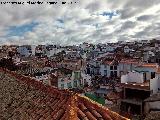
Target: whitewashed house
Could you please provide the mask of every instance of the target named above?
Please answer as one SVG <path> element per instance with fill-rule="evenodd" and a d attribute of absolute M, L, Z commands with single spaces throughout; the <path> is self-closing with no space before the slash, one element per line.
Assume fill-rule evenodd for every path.
<path fill-rule="evenodd" d="M 106 48 L 106 52 L 115 52 L 113 51 L 117 48 L 109 45 L 107 45 Z"/>
<path fill-rule="evenodd" d="M 144 103 L 145 99 L 149 98 L 151 95 L 155 94 L 159 91 L 160 87 L 160 79 L 159 72 L 160 74 L 160 69 L 158 65 L 144 64 L 142 65 L 137 67 L 135 72 L 129 72 L 128 74 L 124 75 L 121 76 L 121 84 L 123 91 L 123 98 L 121 101 L 121 111 L 122 111 L 126 112 L 130 110 L 130 113 L 133 114 L 142 115 L 146 112 L 146 108 L 144 107 L 149 107 L 145 104 Z"/>
<path fill-rule="evenodd" d="M 134 52 L 134 50 L 129 48 L 130 47 L 126 46 L 124 48 L 124 53 L 127 53 Z"/>
<path fill-rule="evenodd" d="M 126 74 L 127 74 L 127 72 L 134 70 L 134 68 L 140 64 L 140 62 L 138 60 L 134 59 L 122 59 L 121 62 L 120 60 L 118 65 L 119 71 L 119 76 Z"/>
<path fill-rule="evenodd" d="M 58 78 L 58 88 L 62 89 L 66 89 L 79 88 L 86 86 L 84 85 L 89 85 L 90 87 L 91 83 L 91 76 L 87 75 L 83 73 L 80 72 L 82 71 L 72 71 L 72 73 L 67 75 L 65 75 L 61 77 Z"/>
<path fill-rule="evenodd" d="M 113 60 L 104 60 L 100 66 L 100 72 L 101 76 L 114 77 L 115 77 L 119 76 L 119 69 L 117 61 Z"/>
<path fill-rule="evenodd" d="M 29 46 L 19 46 L 17 49 L 17 51 L 21 56 L 28 57 L 32 54 L 32 52 Z"/>
<path fill-rule="evenodd" d="M 46 53 L 47 57 L 50 57 L 57 54 L 58 53 L 62 52 L 64 49 L 62 48 L 53 48 L 49 50 L 46 50 Z"/>
<path fill-rule="evenodd" d="M 87 84 L 89 86 L 91 86 L 91 76 L 87 74 L 83 73 L 81 73 L 81 82 L 82 86 L 86 85 Z"/>
<path fill-rule="evenodd" d="M 32 55 L 35 56 L 36 46 L 37 45 L 31 45 L 31 47 Z"/>
<path fill-rule="evenodd" d="M 134 68 L 135 71 L 131 72 L 127 73 L 129 74 L 123 75 L 121 77 L 121 83 L 125 83 L 126 84 L 131 83 L 133 85 L 141 85 L 143 88 L 143 86 L 147 86 L 148 87 L 150 91 L 152 91 L 153 94 L 157 93 L 160 88 L 160 69 L 158 65 L 159 64 L 153 64 L 145 63 L 147 64 L 143 64 Z"/>

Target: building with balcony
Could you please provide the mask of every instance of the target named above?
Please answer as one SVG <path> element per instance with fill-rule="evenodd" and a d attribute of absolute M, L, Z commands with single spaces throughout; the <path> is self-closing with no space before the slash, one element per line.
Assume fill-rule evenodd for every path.
<path fill-rule="evenodd" d="M 121 111 L 130 113 L 133 115 L 143 115 L 144 113 L 144 100 L 151 96 L 152 95 L 157 93 L 160 88 L 160 77 L 159 66 L 158 66 L 155 64 L 143 64 L 134 69 L 137 71 L 129 72 L 128 74 L 124 75 L 121 76 L 121 83 L 123 90 L 123 97 L 121 101 L 121 105 L 120 107 Z"/>

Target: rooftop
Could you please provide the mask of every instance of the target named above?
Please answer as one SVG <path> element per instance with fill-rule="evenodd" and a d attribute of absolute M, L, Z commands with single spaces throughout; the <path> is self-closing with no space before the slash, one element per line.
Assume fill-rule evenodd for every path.
<path fill-rule="evenodd" d="M 67 90 L 59 90 L 56 88 L 46 85 L 45 85 L 40 82 L 34 80 L 29 77 L 26 77 L 13 72 L 7 70 L 5 71 L 1 69 L 0 70 L 0 98 L 1 96 L 0 103 L 0 108 L 1 106 L 0 113 L 0 119 L 13 119 L 20 120 L 18 119 L 43 120 L 83 120 L 81 119 L 88 120 L 95 120 L 99 119 L 104 120 L 127 120 L 127 118 L 125 118 L 103 106 L 95 102 L 94 102 L 87 98 L 74 93 Z"/>
<path fill-rule="evenodd" d="M 144 63 L 141 65 L 137 67 L 146 67 L 153 68 L 157 68 L 157 63 Z"/>
<path fill-rule="evenodd" d="M 150 90 L 149 83 L 150 82 L 139 83 L 135 83 L 131 82 L 129 83 L 121 83 L 122 86 L 128 88 L 138 89 L 145 90 Z"/>
<path fill-rule="evenodd" d="M 139 60 L 135 59 L 123 59 L 119 62 L 121 63 L 130 64 L 134 64 L 138 65 L 139 64 Z"/>

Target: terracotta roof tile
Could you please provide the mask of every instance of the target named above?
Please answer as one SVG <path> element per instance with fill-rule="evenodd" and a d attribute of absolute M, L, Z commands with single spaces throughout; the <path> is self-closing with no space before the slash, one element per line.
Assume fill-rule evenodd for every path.
<path fill-rule="evenodd" d="M 78 108 L 78 116 L 80 119 L 84 119 L 86 116 L 86 114 L 81 111 L 82 110 Z"/>
<path fill-rule="evenodd" d="M 144 64 L 140 65 L 140 67 L 146 67 L 157 68 L 157 64 L 155 63 L 142 63 Z"/>
<path fill-rule="evenodd" d="M 6 108 L 1 110 L 0 117 L 0 119 L 20 119 L 41 120 L 60 120 L 58 119 L 65 120 L 127 120 L 127 118 L 125 118 L 94 102 L 89 99 L 88 99 L 77 94 L 71 92 L 67 90 L 59 90 L 56 88 L 49 86 L 43 84 L 28 77 L 23 76 L 7 70 L 6 72 L 7 72 L 5 76 L 6 77 L 1 80 L 0 81 L 0 86 L 1 93 L 3 92 L 4 93 L 2 97 L 2 98 L 10 94 L 11 98 L 11 100 L 7 102 L 5 101 L 7 100 L 0 100 L 0 102 L 4 104 Z M 5 71 L 1 69 L 0 69 L 0 74 L 1 74 Z M 5 87 L 1 87 L 2 86 L 7 86 Z"/>
<path fill-rule="evenodd" d="M 137 64 L 138 65 L 140 61 L 136 59 L 123 59 L 119 62 L 121 63 L 130 64 Z"/>

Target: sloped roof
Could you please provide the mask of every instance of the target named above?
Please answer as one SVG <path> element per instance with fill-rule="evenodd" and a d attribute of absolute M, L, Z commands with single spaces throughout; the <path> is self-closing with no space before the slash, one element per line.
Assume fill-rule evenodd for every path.
<path fill-rule="evenodd" d="M 144 63 L 139 66 L 136 67 L 142 67 L 153 68 L 157 68 L 157 63 Z"/>
<path fill-rule="evenodd" d="M 10 71 L 6 71 L 4 76 L 4 70 L 0 69 L 0 98 L 1 96 L 0 103 L 0 108 L 1 106 L 0 113 L 0 119 L 13 119 L 20 120 L 18 119 L 29 120 L 83 120 L 118 120 L 127 120 L 127 118 L 125 118 L 116 113 L 111 111 L 95 102 L 94 102 L 87 98 L 74 93 L 67 90 L 59 90 L 56 88 L 42 84 L 42 83 L 34 80 L 28 77 L 23 76 Z"/>
<path fill-rule="evenodd" d="M 123 59 L 119 62 L 121 63 L 130 64 L 139 64 L 139 60 L 135 59 Z"/>

